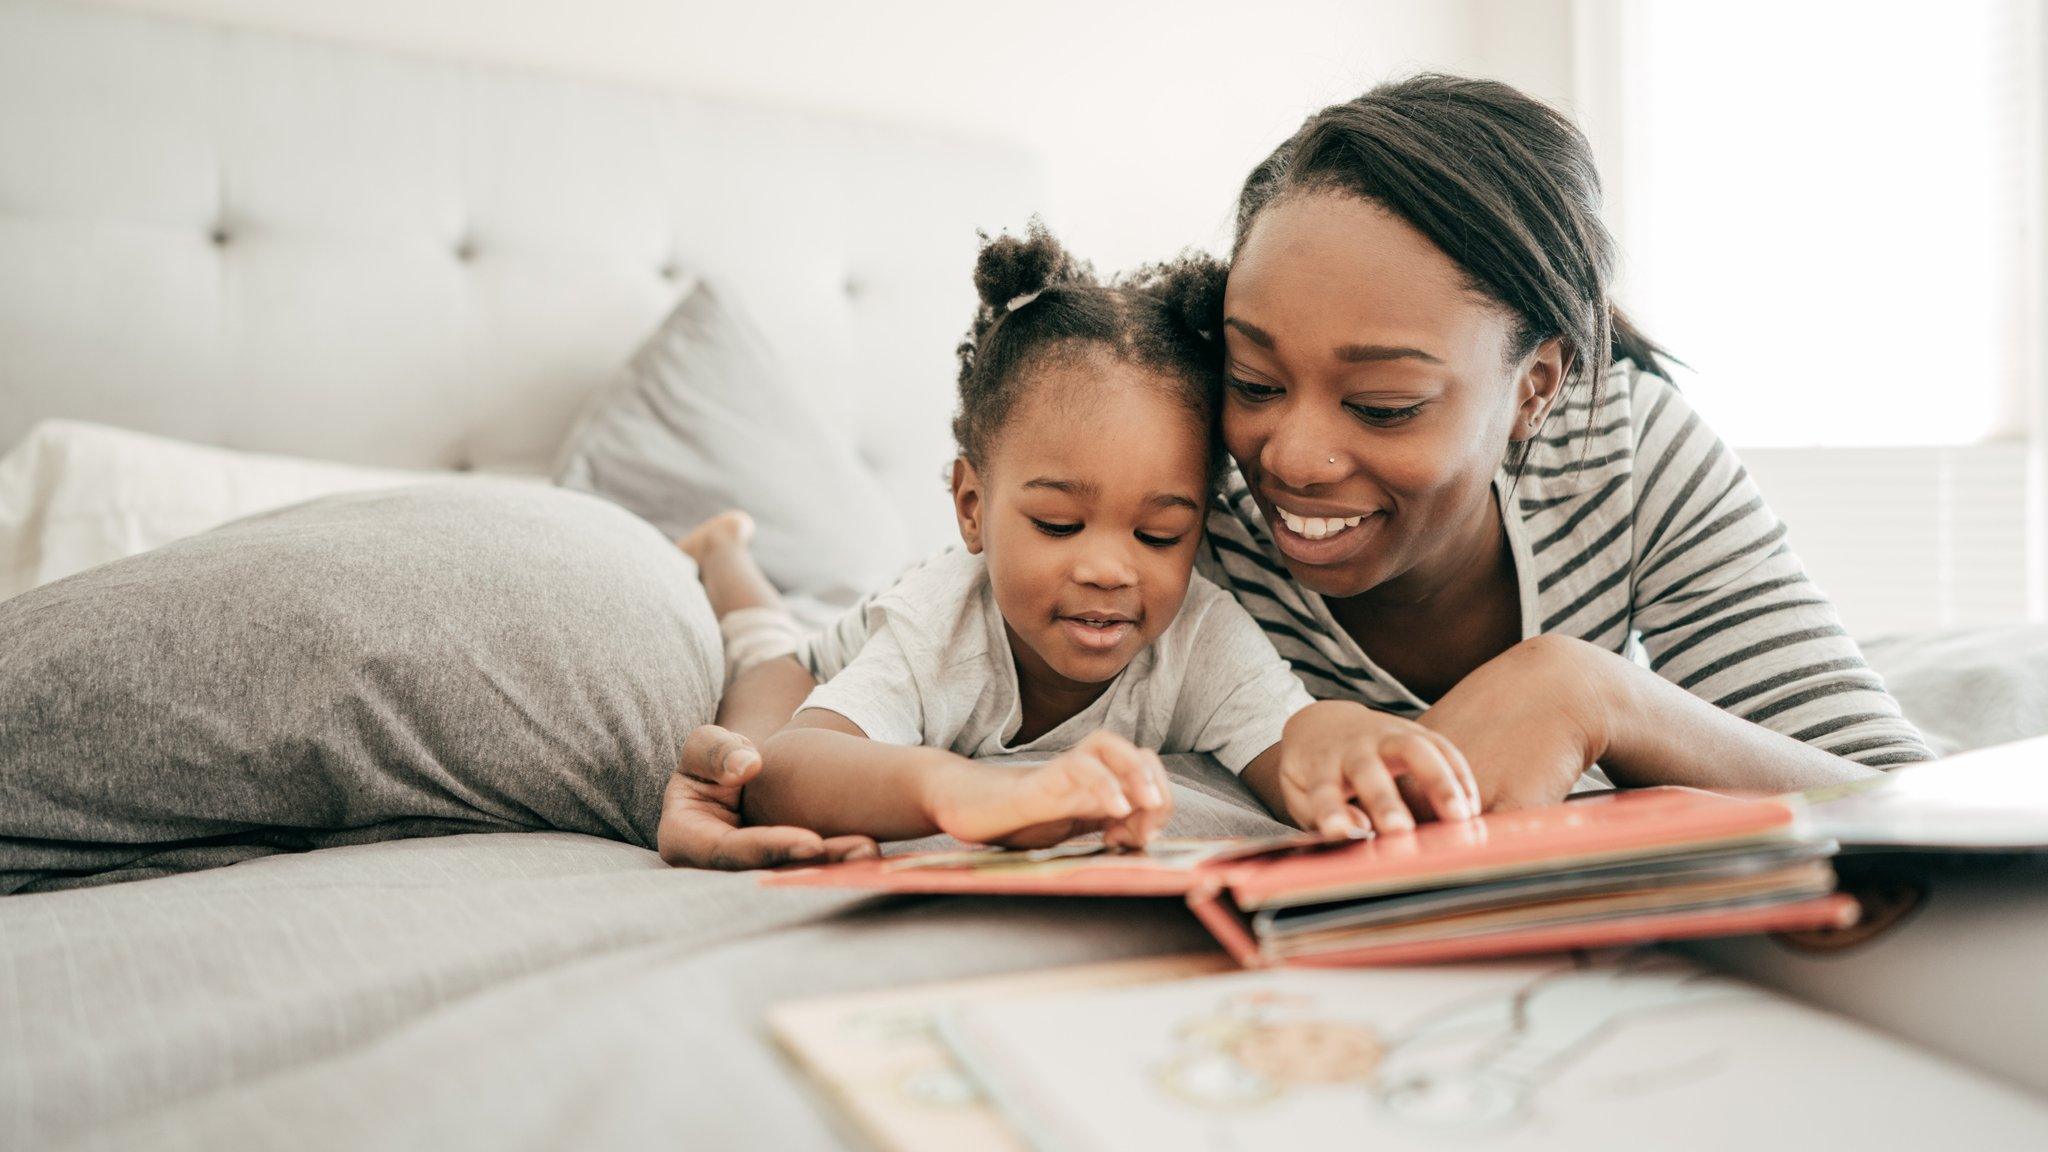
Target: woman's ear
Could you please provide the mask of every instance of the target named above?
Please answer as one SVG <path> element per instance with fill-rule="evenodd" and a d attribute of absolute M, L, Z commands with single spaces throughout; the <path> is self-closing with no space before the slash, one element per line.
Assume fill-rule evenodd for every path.
<path fill-rule="evenodd" d="M 982 552 L 982 525 L 983 503 L 981 481 L 973 465 L 963 456 L 958 456 L 953 463 L 951 477 L 951 489 L 958 525 L 962 539 L 971 555 Z"/>
<path fill-rule="evenodd" d="M 1510 442 L 1522 442 L 1534 437 L 1543 426 L 1549 414 L 1562 397 L 1564 385 L 1570 373 L 1573 359 L 1561 336 L 1541 341 L 1520 366 L 1515 384 L 1516 414 L 1510 437 Z"/>

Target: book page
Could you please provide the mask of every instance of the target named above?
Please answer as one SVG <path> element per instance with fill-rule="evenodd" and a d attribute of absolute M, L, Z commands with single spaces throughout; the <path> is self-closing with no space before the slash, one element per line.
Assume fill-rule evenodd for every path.
<path fill-rule="evenodd" d="M 1019 1129 L 1040 1149 L 1187 1148 L 1215 1152 L 1277 1148 L 1464 1149 L 1733 1148 L 1813 1142 L 1813 1147 L 2021 1147 L 2048 1135 L 2048 1105 L 1845 1021 L 1655 952 L 1427 968 L 1239 973 L 1136 988 L 965 1004 L 948 1016 L 946 1034 Z"/>

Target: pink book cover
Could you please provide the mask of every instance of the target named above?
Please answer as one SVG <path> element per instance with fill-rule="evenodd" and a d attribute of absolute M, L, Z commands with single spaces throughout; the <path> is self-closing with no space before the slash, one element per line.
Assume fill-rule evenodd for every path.
<path fill-rule="evenodd" d="M 1475 883 L 1494 879 L 1794 838 L 1805 831 L 1795 808 L 1779 800 L 1730 796 L 1679 787 L 1612 793 L 1546 808 L 1495 813 L 1461 824 L 1427 824 L 1415 831 L 1360 840 L 1297 834 L 1260 840 L 1160 841 L 1143 853 L 1116 853 L 1082 842 L 1031 852 L 973 849 L 788 869 L 765 875 L 762 883 L 780 887 L 849 887 L 891 892 L 1079 896 L 1180 896 L 1229 953 L 1246 967 L 1270 966 L 1245 922 L 1246 911 Z M 1623 918 L 1510 927 L 1472 934 L 1344 948 L 1284 961 L 1289 966 L 1341 967 L 1422 963 L 1618 945 L 1668 939 L 1846 927 L 1857 919 L 1855 898 L 1832 893 L 1759 906 L 1650 910 Z"/>
<path fill-rule="evenodd" d="M 1614 793 L 1549 807 L 1489 814 L 1468 822 L 1427 824 L 1412 832 L 1356 840 L 1303 833 L 1253 840 L 1161 841 L 1144 853 L 1112 853 L 1092 844 L 1068 844 L 1030 853 L 987 849 L 903 855 L 874 860 L 790 868 L 763 875 L 770 886 L 862 888 L 905 893 L 1143 896 L 1187 895 L 1199 888 L 1226 887 L 1243 909 L 1455 884 L 1552 868 L 1560 869 L 1796 833 L 1798 819 L 1792 807 L 1778 800 L 1737 797 L 1682 788 L 1654 788 Z"/>

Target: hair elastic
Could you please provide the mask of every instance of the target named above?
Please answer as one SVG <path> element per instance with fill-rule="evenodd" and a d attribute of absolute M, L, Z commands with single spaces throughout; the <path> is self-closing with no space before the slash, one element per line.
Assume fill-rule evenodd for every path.
<path fill-rule="evenodd" d="M 1045 289 L 1041 288 L 1027 293 L 1021 294 L 1008 301 L 1004 308 L 1006 314 L 1013 313 L 1034 301 L 1041 295 Z"/>

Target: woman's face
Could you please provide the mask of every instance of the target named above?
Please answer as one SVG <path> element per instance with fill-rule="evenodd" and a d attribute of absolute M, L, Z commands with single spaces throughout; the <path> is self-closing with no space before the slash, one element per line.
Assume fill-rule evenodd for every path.
<path fill-rule="evenodd" d="M 1493 539 L 1487 518 L 1495 515 L 1490 486 L 1509 443 L 1532 435 L 1561 380 L 1558 341 L 1548 341 L 1511 364 L 1516 323 L 1509 311 L 1472 290 L 1457 266 L 1417 230 L 1370 201 L 1341 192 L 1294 192 L 1282 197 L 1259 214 L 1233 260 L 1225 298 L 1229 382 L 1223 408 L 1224 443 L 1238 464 L 1296 580 L 1324 596 L 1345 597 L 1376 591 L 1400 603 L 1428 598 L 1471 559 L 1471 548 Z"/>

